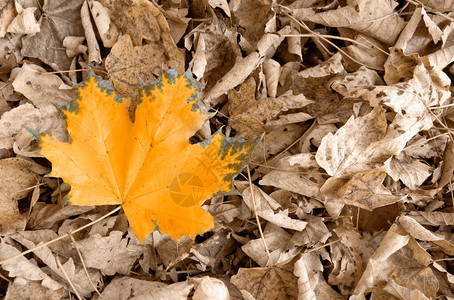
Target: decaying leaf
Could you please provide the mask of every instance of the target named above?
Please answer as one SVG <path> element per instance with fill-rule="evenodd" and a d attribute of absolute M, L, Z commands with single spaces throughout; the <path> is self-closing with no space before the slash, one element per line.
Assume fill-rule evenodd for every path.
<path fill-rule="evenodd" d="M 241 268 L 236 275 L 232 276 L 231 282 L 239 288 L 245 299 L 298 299 L 297 281 L 297 277 L 287 270 L 273 267 L 274 268 Z"/>
<path fill-rule="evenodd" d="M 187 281 L 168 285 L 162 282 L 142 280 L 130 277 L 118 277 L 113 280 L 106 287 L 102 294 L 105 299 L 119 300 L 126 299 L 152 299 L 154 300 L 167 298 L 168 299 L 182 300 L 187 299 L 189 293 L 194 285 L 188 283 Z"/>
<path fill-rule="evenodd" d="M 387 125 L 383 108 L 378 107 L 364 117 L 355 118 L 350 118 L 345 125 L 338 130 L 335 134 L 328 134 L 324 137 L 315 157 L 318 164 L 326 170 L 329 175 L 340 177 L 352 174 L 359 171 L 363 171 L 374 167 L 374 165 L 382 161 L 392 155 L 380 149 L 380 141 L 385 137 Z"/>
<path fill-rule="evenodd" d="M 384 294 L 382 288 L 390 280 L 394 281 L 399 285 L 407 288 L 411 290 L 418 290 L 430 298 L 435 295 L 438 289 L 438 282 L 432 271 L 428 266 L 430 262 L 430 255 L 424 250 L 404 231 L 394 224 L 388 231 L 379 246 L 371 256 L 366 268 L 353 293 L 355 295 L 363 295 L 366 291 L 372 291 L 372 296 Z"/>
<path fill-rule="evenodd" d="M 143 242 L 148 234 L 156 228 L 178 241 L 183 234 L 193 237 L 214 227 L 213 219 L 208 212 L 198 206 L 206 199 L 220 192 L 230 190 L 233 178 L 243 167 L 245 159 L 257 141 L 244 141 L 237 138 L 227 138 L 219 132 L 203 143 L 191 145 L 188 140 L 209 116 L 198 105 L 195 85 L 190 74 L 177 76 L 175 71 L 164 72 L 161 78 L 151 86 L 145 86 L 140 90 L 141 101 L 136 110 L 134 123 L 129 119 L 127 99 L 120 98 L 106 82 L 95 76 L 90 76 L 80 89 L 76 100 L 63 109 L 72 143 L 61 142 L 51 135 L 39 136 L 41 153 L 53 163 L 53 170 L 50 176 L 61 177 L 73 187 L 68 196 L 69 203 L 76 205 L 92 205 L 121 204 L 128 218 L 130 225 L 138 239 Z"/>
<path fill-rule="evenodd" d="M 40 32 L 24 37 L 23 42 L 22 55 L 37 58 L 56 69 L 63 70 L 68 70 L 72 59 L 67 56 L 65 52 L 60 50 L 63 48 L 63 39 L 67 36 L 83 36 L 83 30 L 80 18 L 80 11 L 83 1 L 79 0 L 69 2 L 60 0 L 54 1 L 45 1 L 42 7 L 43 14 L 41 20 Z"/>
<path fill-rule="evenodd" d="M 348 1 L 346 6 L 327 11 L 318 12 L 316 8 L 304 8 L 295 10 L 296 18 L 306 21 L 310 21 L 333 27 L 347 27 L 366 34 L 378 39 L 386 43 L 390 44 L 394 43 L 405 24 L 403 20 L 394 10 L 398 3 L 394 1 L 379 0 L 381 1 L 360 0 L 358 1 Z"/>
<path fill-rule="evenodd" d="M 20 149 L 27 148 L 34 139 L 32 134 L 26 128 L 41 132 L 51 132 L 60 139 L 65 139 L 66 137 L 64 121 L 59 116 L 57 108 L 52 105 L 47 105 L 40 108 L 35 108 L 31 103 L 26 103 L 15 108 L 10 111 L 3 114 L 0 120 L 0 148 L 5 149 L 11 149 L 15 146 Z"/>
<path fill-rule="evenodd" d="M 37 174 L 42 174 L 47 172 L 46 168 L 42 167 L 31 161 L 16 157 L 14 158 L 4 159 L 0 160 L 0 174 L 2 174 L 0 181 L 0 233 L 3 235 L 11 234 L 25 229 L 27 215 L 20 213 L 18 206 L 18 200 L 24 197 L 31 191 L 28 189 L 37 183 Z"/>
<path fill-rule="evenodd" d="M 86 266 L 101 270 L 104 275 L 113 275 L 117 273 L 127 275 L 133 264 L 141 254 L 141 247 L 134 245 L 128 245 L 128 238 L 122 238 L 123 233 L 120 231 L 113 231 L 106 237 L 102 237 L 98 234 L 95 234 L 88 238 L 78 242 L 82 255 L 83 255 Z M 92 246 L 96 244 L 96 248 Z"/>

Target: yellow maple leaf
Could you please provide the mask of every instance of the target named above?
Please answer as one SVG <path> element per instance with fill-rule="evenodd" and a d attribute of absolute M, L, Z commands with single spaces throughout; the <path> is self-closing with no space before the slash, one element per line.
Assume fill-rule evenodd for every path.
<path fill-rule="evenodd" d="M 237 138 L 228 138 L 218 132 L 202 143 L 192 144 L 188 141 L 209 117 L 198 104 L 198 95 L 195 83 L 190 73 L 179 75 L 174 71 L 163 72 L 159 79 L 150 86 L 141 87 L 140 102 L 135 112 L 135 122 L 130 121 L 128 110 L 128 100 L 117 95 L 107 82 L 92 74 L 78 90 L 78 97 L 62 110 L 67 122 L 67 129 L 72 142 L 63 142 L 48 134 L 38 137 L 42 155 L 52 162 L 53 169 L 49 176 L 60 177 L 72 187 L 67 199 L 72 205 L 104 205 L 121 204 L 136 237 L 142 242 L 157 227 L 161 233 L 169 234 L 174 240 L 178 240 L 184 235 L 194 237 L 215 227 L 213 217 L 199 206 L 208 198 L 231 189 L 233 177 L 243 168 L 246 159 L 258 140 L 247 141 Z"/>

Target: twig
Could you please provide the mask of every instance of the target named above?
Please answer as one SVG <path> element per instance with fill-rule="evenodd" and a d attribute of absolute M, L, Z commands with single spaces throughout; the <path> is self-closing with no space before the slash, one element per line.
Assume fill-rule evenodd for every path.
<path fill-rule="evenodd" d="M 342 240 L 342 238 L 340 238 L 336 240 L 322 245 L 315 248 L 313 248 L 303 253 L 303 255 L 308 253 L 313 252 L 325 247 L 329 246 Z"/>
<path fill-rule="evenodd" d="M 59 258 L 58 254 L 55 258 L 58 266 L 62 272 L 67 281 L 73 290 L 79 300 L 83 300 L 83 299 L 80 295 L 72 282 L 64 269 L 59 259 Z"/>
<path fill-rule="evenodd" d="M 268 161 L 268 164 L 272 163 L 275 160 L 282 155 L 296 144 L 308 134 L 313 128 L 317 122 L 317 120 L 315 120 L 310 127 L 306 130 L 304 132 L 302 135 L 287 147 Z"/>
<path fill-rule="evenodd" d="M 403 151 L 416 146 L 422 145 L 431 140 L 438 138 L 442 136 L 451 134 L 452 133 L 448 131 L 448 132 L 443 133 L 439 135 L 437 135 L 433 137 L 429 138 L 422 142 L 412 144 L 408 146 L 407 146 L 401 150 Z"/>
<path fill-rule="evenodd" d="M 69 232 L 69 236 L 71 239 L 80 258 L 83 268 L 88 279 L 91 285 L 99 296 L 100 296 L 101 299 L 105 299 L 103 297 L 94 284 L 89 275 L 88 271 L 84 262 L 84 260 L 77 243 L 72 234 L 70 233 Z"/>
<path fill-rule="evenodd" d="M 313 31 L 308 27 L 305 23 L 298 20 L 287 12 L 283 11 L 283 15 L 284 14 L 295 22 L 299 25 L 304 29 L 312 34 L 316 35 L 319 38 L 323 40 L 335 48 L 341 53 L 352 60 L 353 61 L 362 66 L 365 66 L 371 69 L 377 70 L 380 71 L 384 71 L 384 69 L 376 68 L 377 67 L 367 65 L 359 61 L 350 55 L 340 48 L 335 44 L 328 39 Z M 280 5 L 278 6 L 283 7 L 287 8 L 285 6 Z"/>
<path fill-rule="evenodd" d="M 281 172 L 285 172 L 297 174 L 304 175 L 327 175 L 327 173 L 309 172 L 294 171 L 290 170 L 286 170 L 281 168 L 275 167 L 269 165 L 252 162 L 249 163 L 251 164 L 265 168 L 270 168 L 268 169 L 276 170 Z"/>
<path fill-rule="evenodd" d="M 250 170 L 249 165 L 247 165 L 247 169 L 249 186 L 251 195 L 251 198 L 253 205 L 255 216 L 257 223 L 258 228 L 264 247 L 266 254 L 267 254 L 270 265 L 270 267 L 273 267 L 274 265 L 266 243 L 257 212 L 254 193 L 252 187 L 253 187 L 250 174 Z"/>

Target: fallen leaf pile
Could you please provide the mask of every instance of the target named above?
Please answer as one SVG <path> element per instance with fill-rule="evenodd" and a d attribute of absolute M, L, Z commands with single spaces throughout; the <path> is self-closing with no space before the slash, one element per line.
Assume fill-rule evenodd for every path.
<path fill-rule="evenodd" d="M 451 80 L 454 73 L 454 5 L 451 1 L 408 0 L 286 1 L 259 0 L 149 1 L 145 0 L 83 1 L 46 0 L 35 2 L 17 0 L 0 2 L 0 295 L 6 299 L 347 299 L 454 299 L 454 233 L 453 189 L 454 155 L 453 140 L 454 116 Z"/>

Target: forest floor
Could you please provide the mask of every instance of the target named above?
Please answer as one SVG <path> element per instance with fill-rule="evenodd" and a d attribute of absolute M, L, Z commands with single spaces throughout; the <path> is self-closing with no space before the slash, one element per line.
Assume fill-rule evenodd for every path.
<path fill-rule="evenodd" d="M 454 73 L 454 2 L 425 0 L 358 0 L 336 1 L 304 0 L 164 0 L 160 1 L 2 0 L 0 4 L 0 297 L 7 299 L 330 299 L 454 299 L 453 135 L 454 116 L 451 80 Z M 182 140 L 171 139 L 179 123 L 191 128 L 181 132 Z M 146 198 L 142 189 L 163 191 Z M 202 171 L 203 156 L 211 162 Z M 201 158 L 186 149 L 201 150 Z M 159 158 L 151 161 L 147 152 Z"/>

